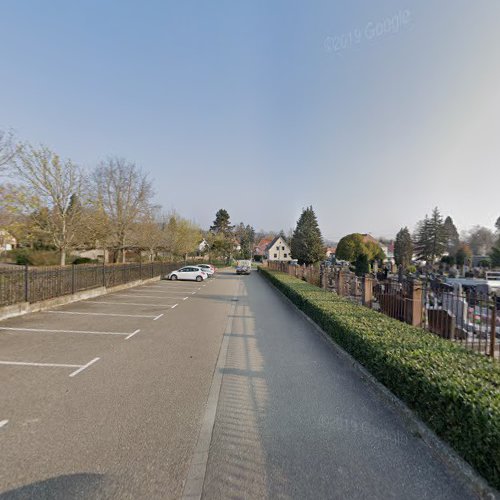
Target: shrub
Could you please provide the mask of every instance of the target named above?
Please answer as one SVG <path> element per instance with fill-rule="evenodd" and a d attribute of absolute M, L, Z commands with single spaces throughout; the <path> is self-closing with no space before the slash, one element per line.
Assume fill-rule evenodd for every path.
<path fill-rule="evenodd" d="M 261 273 L 308 315 L 340 345 L 369 370 L 372 374 L 410 407 L 442 438 L 448 442 L 451 446 L 495 487 L 500 487 L 500 366 L 496 361 L 468 350 L 425 331 L 400 322 L 285 274 L 261 269 Z"/>
<path fill-rule="evenodd" d="M 15 263 L 19 265 L 46 266 L 57 265 L 60 263 L 60 254 L 56 251 L 44 250 L 33 250 L 24 248 L 11 251 L 11 255 L 14 259 Z"/>
<path fill-rule="evenodd" d="M 77 257 L 73 260 L 72 264 L 78 265 L 81 264 L 97 263 L 98 261 L 95 259 L 93 259 L 85 257 Z"/>

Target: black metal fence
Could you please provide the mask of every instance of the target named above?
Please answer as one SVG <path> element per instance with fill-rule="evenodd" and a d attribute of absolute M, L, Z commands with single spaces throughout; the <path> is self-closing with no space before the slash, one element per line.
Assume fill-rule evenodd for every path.
<path fill-rule="evenodd" d="M 345 297 L 358 304 L 368 307 L 393 318 L 425 329 L 441 337 L 478 352 L 500 360 L 500 293 L 472 286 L 454 287 L 436 280 L 378 279 L 374 276 L 368 275 L 361 277 L 345 268 L 335 266 L 318 268 L 311 266 L 294 266 L 278 262 L 268 262 L 268 268 L 282 271 Z"/>
<path fill-rule="evenodd" d="M 28 302 L 32 303 L 99 287 L 110 287 L 164 275 L 178 268 L 180 263 L 152 262 L 154 263 L 106 264 L 85 264 L 68 266 L 26 267 L 0 270 L 0 306 L 12 305 L 21 302 Z"/>

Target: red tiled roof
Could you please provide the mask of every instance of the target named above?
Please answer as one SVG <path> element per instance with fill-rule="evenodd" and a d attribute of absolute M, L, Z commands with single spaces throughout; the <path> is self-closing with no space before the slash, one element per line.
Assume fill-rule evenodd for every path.
<path fill-rule="evenodd" d="M 263 255 L 264 254 L 267 247 L 272 240 L 273 239 L 262 238 L 256 246 L 255 249 L 255 253 Z"/>

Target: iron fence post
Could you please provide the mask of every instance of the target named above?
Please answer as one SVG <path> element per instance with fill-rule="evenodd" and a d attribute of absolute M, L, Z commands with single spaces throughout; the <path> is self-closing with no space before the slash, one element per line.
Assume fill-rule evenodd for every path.
<path fill-rule="evenodd" d="M 495 358 L 495 354 L 496 332 L 496 300 L 493 300 L 492 305 L 491 323 L 490 344 L 490 356 L 494 358 Z"/>
<path fill-rule="evenodd" d="M 105 262 L 103 262 L 102 271 L 102 285 L 104 288 L 106 284 L 105 279 Z"/>
<path fill-rule="evenodd" d="M 72 269 L 71 274 L 71 286 L 72 294 L 76 293 L 75 292 L 75 265 L 73 262 L 71 269 Z"/>
<path fill-rule="evenodd" d="M 29 271 L 28 264 L 25 264 L 24 283 L 24 288 L 25 302 L 29 302 Z"/>
<path fill-rule="evenodd" d="M 139 279 L 142 280 L 142 259 L 140 256 L 139 265 Z"/>

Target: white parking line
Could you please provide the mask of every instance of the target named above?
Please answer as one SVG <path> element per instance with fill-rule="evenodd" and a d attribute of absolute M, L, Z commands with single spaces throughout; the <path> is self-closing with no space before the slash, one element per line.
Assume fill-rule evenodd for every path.
<path fill-rule="evenodd" d="M 178 304 L 174 304 L 176 305 L 171 306 L 172 309 L 178 306 Z"/>
<path fill-rule="evenodd" d="M 70 368 L 78 368 L 74 371 L 68 376 L 73 377 L 93 364 L 101 358 L 95 358 L 88 363 L 84 365 L 72 364 L 50 363 L 29 362 L 11 361 L 0 361 L 0 365 L 24 366 L 43 367 Z"/>
<path fill-rule="evenodd" d="M 8 420 L 1 420 L 0 423 L 0 428 L 4 427 L 8 422 Z"/>
<path fill-rule="evenodd" d="M 128 335 L 125 339 L 126 340 L 130 339 L 131 338 L 135 335 L 140 332 L 140 329 L 137 329 L 137 330 Z"/>
<path fill-rule="evenodd" d="M 155 321 L 162 317 L 164 314 L 165 313 L 163 313 L 159 315 L 154 318 L 153 321 Z"/>
<path fill-rule="evenodd" d="M 157 299 L 168 298 L 183 298 L 182 295 L 173 296 L 171 295 L 166 296 L 161 292 L 159 292 L 163 295 L 154 295 L 138 294 L 134 295 L 122 294 L 113 294 L 112 297 L 134 298 L 136 297 L 147 298 L 153 298 Z"/>
<path fill-rule="evenodd" d="M 95 358 L 85 365 L 81 366 L 81 367 L 70 374 L 69 377 L 73 377 L 75 376 L 96 362 L 101 358 L 98 357 L 96 358 Z"/>
<path fill-rule="evenodd" d="M 182 299 L 183 301 L 188 299 L 190 297 L 185 297 Z"/>
<path fill-rule="evenodd" d="M 171 305 L 172 304 L 148 303 L 141 303 L 127 302 L 105 301 L 100 301 L 86 300 L 85 303 L 103 304 L 122 305 L 146 306 L 165 307 L 170 307 Z"/>
<path fill-rule="evenodd" d="M 150 318 L 155 318 L 155 316 L 149 315 L 134 315 L 128 314 L 106 313 L 99 313 L 85 312 L 63 311 L 46 311 L 47 313 L 62 314 L 85 315 L 105 316 L 124 317 Z"/>
<path fill-rule="evenodd" d="M 127 336 L 134 335 L 140 331 L 139 329 L 132 333 L 128 332 L 115 332 L 93 331 L 75 330 L 53 329 L 46 329 L 26 328 L 0 327 L 0 330 L 14 331 L 42 333 L 70 333 L 85 334 L 108 335 L 112 335 Z"/>
<path fill-rule="evenodd" d="M 180 289 L 186 289 L 195 287 L 197 282 L 193 282 L 193 284 L 191 285 L 173 285 L 167 286 L 169 285 L 150 285 L 144 288 L 151 288 L 167 290 Z"/>

